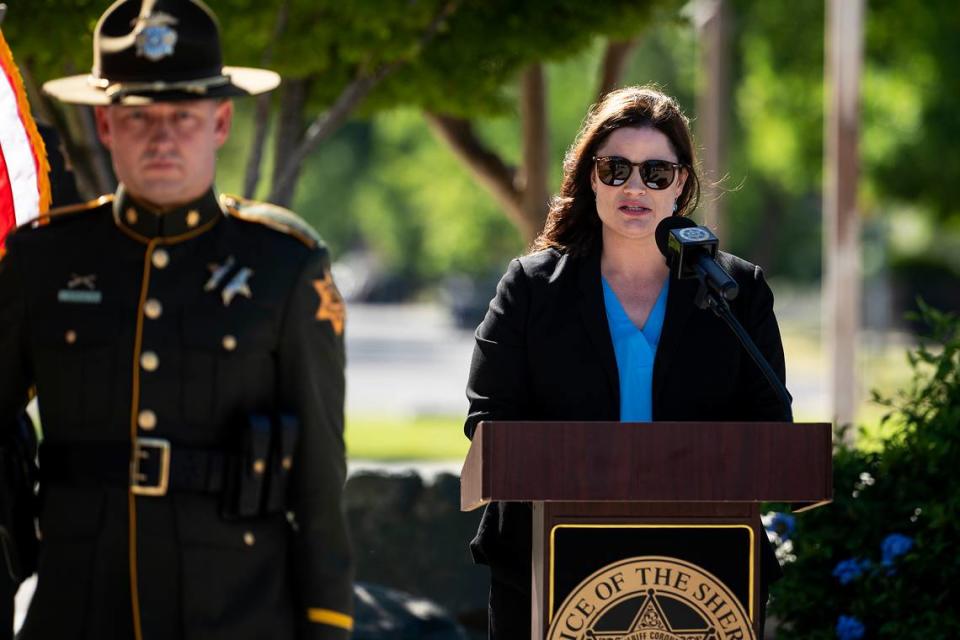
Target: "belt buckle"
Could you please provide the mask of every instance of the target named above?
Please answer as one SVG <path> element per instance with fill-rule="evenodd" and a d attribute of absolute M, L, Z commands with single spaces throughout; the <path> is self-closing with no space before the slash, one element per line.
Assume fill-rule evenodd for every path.
<path fill-rule="evenodd" d="M 163 496 L 167 493 L 169 478 L 171 447 L 169 440 L 156 438 L 137 438 L 134 447 L 134 457 L 131 462 L 130 483 L 130 489 L 133 495 L 158 497 Z M 143 463 L 151 463 L 150 467 L 157 470 L 156 479 L 153 483 L 143 469 Z M 155 456 L 159 456 L 159 462 L 154 462 Z"/>

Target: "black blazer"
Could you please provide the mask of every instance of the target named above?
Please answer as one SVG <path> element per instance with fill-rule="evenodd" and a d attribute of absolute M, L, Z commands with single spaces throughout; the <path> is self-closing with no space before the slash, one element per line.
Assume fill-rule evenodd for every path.
<path fill-rule="evenodd" d="M 578 257 L 550 249 L 513 260 L 499 284 L 484 321 L 478 326 L 467 391 L 470 407 L 464 430 L 470 438 L 479 422 L 487 420 L 617 421 L 620 413 L 619 375 L 604 305 L 600 272 L 600 251 Z M 773 390 L 727 326 L 709 311 L 698 309 L 693 302 L 697 282 L 689 280 L 671 281 L 663 328 L 655 359 L 652 385 L 653 419 L 657 421 L 781 421 L 790 419 Z M 530 513 L 527 504 L 489 504 L 471 548 L 476 562 L 498 567 L 503 578 L 529 589 Z M 730 254 L 718 253 L 718 262 L 736 279 L 741 291 L 730 307 L 782 381 L 786 377 L 780 332 L 773 310 L 773 296 L 760 268 Z"/>

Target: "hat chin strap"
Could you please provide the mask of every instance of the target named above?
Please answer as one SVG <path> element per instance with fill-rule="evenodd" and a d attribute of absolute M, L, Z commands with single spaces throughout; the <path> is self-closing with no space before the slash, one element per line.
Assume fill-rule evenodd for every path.
<path fill-rule="evenodd" d="M 206 95 L 209 89 L 230 84 L 230 76 L 225 75 L 207 78 L 175 82 L 158 81 L 148 82 L 123 82 L 111 83 L 105 79 L 90 77 L 91 84 L 104 90 L 106 96 L 113 102 L 118 102 L 128 95 L 136 95 L 173 91 L 180 91 L 196 94 L 200 96 Z"/>
<path fill-rule="evenodd" d="M 157 0 L 143 0 L 139 16 L 132 24 L 133 30 L 127 35 L 114 37 L 95 34 L 95 39 L 100 50 L 109 53 L 116 53 L 133 46 L 138 35 L 150 24 L 156 22 L 171 24 L 176 24 L 177 20 L 169 15 L 161 13 L 153 16 L 153 10 Z"/>
<path fill-rule="evenodd" d="M 142 0 L 141 5 L 141 10 L 139 15 L 139 19 L 143 20 L 149 17 L 152 13 L 157 0 Z"/>

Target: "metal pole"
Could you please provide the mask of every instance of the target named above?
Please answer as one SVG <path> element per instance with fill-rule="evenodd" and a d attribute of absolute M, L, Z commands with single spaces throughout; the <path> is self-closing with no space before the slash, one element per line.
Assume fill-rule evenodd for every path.
<path fill-rule="evenodd" d="M 837 425 L 853 423 L 860 391 L 856 367 L 856 353 L 861 301 L 859 220 L 856 200 L 858 176 L 858 137 L 860 86 L 863 51 L 863 29 L 865 0 L 826 0 L 827 21 L 825 47 L 825 98 L 823 226 L 824 285 L 823 292 L 823 332 L 827 355 L 831 417 Z"/>
<path fill-rule="evenodd" d="M 724 215 L 724 200 L 718 197 L 722 191 L 712 186 L 726 175 L 726 137 L 729 108 L 729 60 L 730 56 L 729 29 L 729 3 L 725 0 L 700 0 L 695 10 L 694 18 L 698 28 L 700 40 L 700 88 L 698 92 L 696 127 L 698 146 L 702 149 L 703 189 L 701 204 L 704 222 L 717 236 L 723 237 Z"/>

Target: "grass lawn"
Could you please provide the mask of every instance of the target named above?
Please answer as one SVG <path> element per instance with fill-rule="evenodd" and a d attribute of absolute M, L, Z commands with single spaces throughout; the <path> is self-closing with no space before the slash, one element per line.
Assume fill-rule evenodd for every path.
<path fill-rule="evenodd" d="M 369 415 L 347 415 L 345 436 L 348 454 L 351 459 L 394 460 L 463 460 L 470 445 L 463 432 L 463 416 L 437 416 L 404 418 Z"/>
<path fill-rule="evenodd" d="M 867 450 L 879 450 L 888 438 L 903 427 L 896 419 L 881 425 L 881 419 L 889 410 L 873 402 L 869 392 L 876 389 L 883 396 L 892 396 L 909 384 L 911 373 L 907 363 L 906 352 L 914 344 L 909 336 L 892 334 L 885 340 L 879 340 L 876 335 L 862 336 L 857 355 L 857 369 L 859 377 L 859 403 L 852 433 L 859 448 Z M 816 332 L 786 324 L 782 325 L 787 370 L 788 386 L 799 379 L 805 379 L 808 384 L 803 388 L 810 389 L 809 381 L 819 379 L 826 391 L 827 356 Z M 826 397 L 808 398 L 801 395 L 794 400 L 794 418 L 800 422 L 813 422 L 830 421 Z"/>

